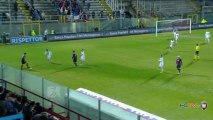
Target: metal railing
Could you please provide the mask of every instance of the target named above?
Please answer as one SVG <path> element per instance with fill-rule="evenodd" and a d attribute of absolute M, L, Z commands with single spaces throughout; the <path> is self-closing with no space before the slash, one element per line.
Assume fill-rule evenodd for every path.
<path fill-rule="evenodd" d="M 15 69 L 11 67 L 1 64 L 0 67 L 0 82 L 1 86 L 5 87 L 6 89 L 19 95 L 26 96 L 29 100 L 39 102 L 41 103 L 42 107 L 47 108 L 52 108 L 54 115 L 63 120 L 67 120 L 67 117 L 71 119 L 73 115 L 74 116 L 78 118 L 75 120 L 91 120 L 91 119 L 71 109 L 70 105 L 70 97 L 68 93 L 72 90 L 63 86 L 61 86 L 50 81 L 43 79 L 43 78 L 31 75 L 23 71 Z M 57 89 L 56 91 L 54 90 Z"/>
<path fill-rule="evenodd" d="M 42 99 L 43 102 L 42 103 L 43 105 L 45 100 L 46 101 L 50 102 L 51 105 L 50 105 L 53 109 L 54 111 L 54 105 L 55 107 L 57 106 L 62 108 L 66 110 L 67 111 L 69 111 L 66 113 L 69 114 L 69 112 L 73 113 L 77 115 L 79 119 L 77 120 L 82 120 L 79 118 L 83 118 L 87 120 L 91 120 L 89 118 L 76 112 L 65 107 L 53 101 L 43 97 L 42 96 L 32 92 L 33 91 L 30 91 L 19 86 L 5 80 L 1 79 L 0 80 L 1 82 L 2 80 L 1 84 L 3 82 L 5 89 L 7 89 L 7 86 L 12 86 L 20 90 L 21 90 L 22 95 L 25 96 L 27 93 Z M 61 113 L 56 114 L 58 113 L 54 114 L 54 116 L 55 114 L 57 118 L 60 118 L 60 120 L 65 120 L 67 119 L 66 116 L 63 116 L 59 114 Z M 70 115 L 66 115 L 68 116 Z"/>

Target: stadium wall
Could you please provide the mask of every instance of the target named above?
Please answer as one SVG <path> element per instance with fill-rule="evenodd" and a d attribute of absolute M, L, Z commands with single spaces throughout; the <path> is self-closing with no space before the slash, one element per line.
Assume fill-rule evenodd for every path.
<path fill-rule="evenodd" d="M 91 38 L 108 37 L 118 36 L 131 35 L 138 34 L 155 33 L 155 28 L 146 28 L 142 29 L 135 29 L 121 30 L 111 31 L 97 32 L 79 33 L 73 33 L 55 34 L 48 34 L 47 38 L 49 42 L 50 41 L 55 41 L 72 40 L 80 39 Z M 196 29 L 211 28 L 213 27 L 213 24 L 195 24 L 197 25 L 192 25 L 192 29 Z M 163 32 L 172 31 L 173 28 L 171 27 L 166 27 L 162 28 L 160 28 L 159 27 L 158 32 Z M 178 30 L 184 30 L 189 29 L 190 25 L 186 26 L 177 27 Z"/>
<path fill-rule="evenodd" d="M 100 120 L 98 119 L 105 120 L 145 120 L 143 119 L 150 120 L 165 120 L 165 119 L 141 110 L 139 110 L 143 112 L 138 112 L 132 107 L 125 105 L 125 106 L 120 103 L 116 102 L 111 99 L 101 96 L 102 99 L 98 99 L 94 96 L 98 95 L 94 93 L 91 95 L 92 91 L 81 91 L 84 89 L 74 90 L 66 87 L 55 83 L 45 79 L 44 78 L 29 74 L 28 73 L 0 63 L 0 85 L 8 90 L 17 94 L 26 96 L 30 100 L 35 101 L 41 103 L 41 106 L 45 108 L 53 108 L 53 111 L 65 117 L 69 114 L 70 120 Z"/>
<path fill-rule="evenodd" d="M 27 23 L 1 24 L 0 31 L 0 35 L 1 35 L 5 32 L 10 34 L 9 38 L 10 37 L 20 37 L 20 34 L 25 33 L 25 36 L 30 36 L 30 33 L 32 29 L 36 32 L 36 36 L 43 35 L 41 36 L 45 35 L 43 34 L 45 30 L 48 30 L 49 35 L 48 36 L 48 40 L 50 41 L 63 40 L 70 40 L 79 39 L 90 38 L 103 37 L 116 36 L 125 35 L 140 34 L 149 33 L 153 33 L 156 31 L 150 26 L 145 27 L 147 28 L 142 28 L 138 29 L 137 27 L 137 23 L 135 18 L 131 19 L 119 19 L 110 21 L 106 20 L 105 21 L 95 22 L 91 23 L 91 21 L 89 22 L 65 23 L 51 22 L 27 22 Z M 206 25 L 196 24 L 192 26 L 192 30 L 193 29 L 207 28 L 212 27 L 213 22 L 212 24 L 211 19 Z M 96 25 L 100 25 L 99 30 L 97 30 L 101 32 L 94 32 L 94 28 Z M 166 31 L 168 31 L 172 28 L 168 28 L 167 30 L 162 29 L 161 31 L 159 28 L 159 32 Z M 52 35 L 50 33 L 51 30 L 55 30 L 56 34 Z M 29 39 L 24 39 L 26 43 L 31 43 L 32 40 L 29 41 Z M 20 42 L 20 38 L 15 38 L 17 40 L 19 39 Z M 40 24 L 35 24 L 35 23 L 39 23 Z M 33 39 L 35 38 L 30 38 Z"/>

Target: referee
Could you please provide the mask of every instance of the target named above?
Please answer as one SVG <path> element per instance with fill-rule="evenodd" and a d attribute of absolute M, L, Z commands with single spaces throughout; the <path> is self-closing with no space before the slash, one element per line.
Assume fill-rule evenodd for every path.
<path fill-rule="evenodd" d="M 199 60 L 199 54 L 200 48 L 199 44 L 196 44 L 195 51 L 194 60 Z"/>

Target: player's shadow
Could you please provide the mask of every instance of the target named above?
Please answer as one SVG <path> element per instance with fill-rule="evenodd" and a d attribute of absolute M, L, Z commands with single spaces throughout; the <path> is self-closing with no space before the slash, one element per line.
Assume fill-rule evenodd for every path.
<path fill-rule="evenodd" d="M 151 81 L 152 80 L 153 80 L 159 76 L 161 75 L 161 73 L 157 73 L 159 74 L 156 74 L 152 76 L 140 84 L 145 84 Z"/>
<path fill-rule="evenodd" d="M 191 62 L 186 65 L 186 67 L 189 67 L 198 61 L 196 60 L 192 60 Z"/>
<path fill-rule="evenodd" d="M 72 66 L 74 67 L 69 67 L 59 70 L 49 73 L 52 74 L 65 71 L 76 68 L 78 67 L 76 67 Z"/>
<path fill-rule="evenodd" d="M 181 75 L 182 74 L 174 74 L 173 76 L 169 77 L 167 79 L 163 79 L 165 80 L 161 83 L 163 84 L 166 84 L 177 78 L 177 77 Z"/>
<path fill-rule="evenodd" d="M 33 70 L 29 70 L 27 71 L 36 72 L 41 72 L 38 70 L 31 69 Z"/>
<path fill-rule="evenodd" d="M 184 76 L 192 76 L 199 77 L 208 78 L 208 76 L 204 75 L 197 75 L 199 74 L 194 75 L 196 74 L 186 73 L 181 74 Z"/>
<path fill-rule="evenodd" d="M 200 44 L 202 46 L 208 44 L 204 42 Z"/>
<path fill-rule="evenodd" d="M 209 59 L 202 59 L 202 61 L 206 61 L 213 62 L 213 60 Z"/>
<path fill-rule="evenodd" d="M 51 62 L 51 64 L 56 65 L 63 65 L 61 63 Z"/>
<path fill-rule="evenodd" d="M 88 66 L 76 66 L 78 67 L 74 66 L 70 66 L 72 67 L 69 67 L 56 71 L 50 73 L 50 74 L 54 74 L 55 73 L 67 71 L 73 69 L 92 69 Z"/>
<path fill-rule="evenodd" d="M 183 51 L 183 50 L 180 51 L 180 50 L 176 52 L 192 52 L 190 51 L 185 51 L 187 50 Z"/>
<path fill-rule="evenodd" d="M 33 65 L 31 66 L 32 68 L 42 66 L 42 64 L 36 64 L 38 65 Z"/>
<path fill-rule="evenodd" d="M 168 52 L 170 51 L 167 51 L 162 54 L 164 56 L 170 53 Z"/>

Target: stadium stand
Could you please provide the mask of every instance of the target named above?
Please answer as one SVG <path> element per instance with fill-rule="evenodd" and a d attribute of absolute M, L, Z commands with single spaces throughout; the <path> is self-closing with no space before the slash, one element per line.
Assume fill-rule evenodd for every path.
<path fill-rule="evenodd" d="M 10 115 L 14 115 L 23 114 L 24 119 L 22 120 L 69 120 L 70 118 L 69 113 L 73 115 L 74 117 L 75 115 L 79 118 L 86 120 L 90 120 L 90 119 L 78 113 L 64 107 L 63 106 L 48 99 L 44 98 L 37 94 L 21 87 L 15 84 L 9 82 L 2 79 L 0 79 L 0 120 L 1 120 L 2 116 L 6 118 L 11 116 L 11 118 L 14 117 Z M 24 92 L 17 94 L 19 93 L 12 92 L 6 89 L 7 87 L 5 86 L 10 86 L 12 85 L 14 90 L 15 87 Z M 44 100 L 43 101 L 43 102 L 39 101 L 42 103 L 36 102 L 36 100 L 31 98 L 28 99 L 27 95 L 32 95 L 37 97 Z M 59 109 L 58 108 L 65 109 L 69 112 L 67 113 L 57 111 Z M 50 105 L 44 104 L 44 102 L 45 100 L 45 103 L 52 104 Z M 45 106 L 49 106 L 50 107 L 45 107 Z M 9 119 L 7 120 L 11 120 L 13 119 Z M 57 110 L 56 109 L 55 107 L 57 107 Z M 43 103 L 43 107 L 42 105 Z"/>
<path fill-rule="evenodd" d="M 6 0 L 0 0 L 0 20 L 3 21 L 11 21 L 9 20 L 14 21 L 26 21 L 27 19 L 25 15 L 22 11 L 21 9 L 20 11 L 19 3 L 17 4 L 18 6 L 17 5 L 18 9 L 16 13 L 15 11 L 15 7 L 14 6 L 15 0 L 8 1 Z"/>
<path fill-rule="evenodd" d="M 195 10 L 190 4 L 188 1 L 174 0 L 165 0 L 163 1 L 144 1 L 140 4 L 139 9 L 140 7 L 139 11 L 143 11 L 142 12 L 149 15 L 153 17 L 160 16 L 164 17 L 181 16 L 183 14 L 190 13 L 194 13 L 195 11 Z M 137 1 L 135 0 L 131 2 L 135 8 L 137 5 Z"/>
<path fill-rule="evenodd" d="M 60 18 L 57 16 L 62 15 L 67 15 L 67 19 L 70 19 L 70 17 L 74 19 L 80 19 L 84 21 L 86 20 L 97 19 L 106 19 L 108 18 L 108 14 L 106 10 L 104 10 L 103 6 L 101 6 L 100 2 L 97 0 L 77 0 L 73 0 L 65 2 L 64 0 L 53 0 L 55 1 L 49 0 L 44 0 L 46 1 L 39 0 L 35 0 L 33 5 L 33 9 L 36 10 L 38 10 L 40 15 L 42 15 L 42 10 L 45 14 L 45 20 L 57 20 Z M 70 15 L 70 8 L 72 9 Z M 33 16 L 32 12 L 31 15 Z"/>
<path fill-rule="evenodd" d="M 103 9 L 103 8 L 100 4 L 98 0 L 81 0 L 80 2 L 79 0 L 79 5 L 81 6 L 83 14 L 86 14 L 88 17 L 88 19 L 107 19 L 108 17 L 107 11 Z"/>
<path fill-rule="evenodd" d="M 26 96 L 20 96 L 9 91 L 4 89 L 1 85 L 0 87 L 0 117 L 2 117 L 14 115 L 21 113 L 23 114 L 24 118 L 24 120 L 57 120 L 61 119 L 65 120 L 67 118 L 64 118 L 55 113 L 50 110 L 48 110 L 40 106 L 40 103 L 36 103 L 33 101 L 29 101 Z"/>
<path fill-rule="evenodd" d="M 53 6 L 52 1 L 48 0 L 47 1 L 43 1 L 37 0 L 32 3 L 29 1 L 23 1 L 21 0 L 20 3 L 20 7 L 24 12 L 28 19 L 31 20 L 35 21 L 36 20 L 43 20 L 48 19 L 48 20 L 52 19 L 56 19 L 59 17 L 55 16 L 58 14 L 57 13 Z"/>
<path fill-rule="evenodd" d="M 34 9 L 38 11 L 41 18 L 39 19 L 42 20 L 57 20 L 58 18 L 57 9 L 55 9 L 54 4 L 51 0 L 35 0 L 33 6 Z"/>

